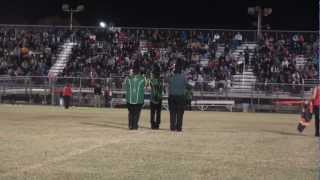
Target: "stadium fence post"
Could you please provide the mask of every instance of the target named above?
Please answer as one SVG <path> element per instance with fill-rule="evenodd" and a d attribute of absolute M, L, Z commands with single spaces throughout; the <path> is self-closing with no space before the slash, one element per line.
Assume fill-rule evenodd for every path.
<path fill-rule="evenodd" d="M 29 98 L 29 104 L 32 104 L 32 81 L 26 81 L 26 79 L 23 80 L 27 83 L 27 90 Z"/>
<path fill-rule="evenodd" d="M 255 110 L 253 98 L 253 90 L 254 86 L 251 86 L 250 91 L 250 106 L 251 110 L 250 108 L 251 112 L 252 112 L 256 111 Z"/>
<path fill-rule="evenodd" d="M 70 31 L 74 30 L 73 29 L 73 11 L 71 11 L 70 16 Z"/>
<path fill-rule="evenodd" d="M 80 107 L 81 105 L 82 91 L 82 79 L 83 78 L 79 77 L 79 94 L 78 103 Z"/>
<path fill-rule="evenodd" d="M 2 98 L 4 91 L 3 92 L 4 88 L 4 85 L 2 85 L 0 91 L 0 103 L 2 103 Z"/>
<path fill-rule="evenodd" d="M 51 103 L 53 107 L 55 105 L 54 101 L 55 97 L 54 96 L 55 87 L 55 83 L 52 79 L 51 82 Z"/>
<path fill-rule="evenodd" d="M 5 84 L 2 89 L 2 96 L 5 96 L 6 92 L 6 85 L 8 84 Z M 2 97 L 1 96 L 1 98 L 2 98 Z M 3 102 L 3 99 L 2 100 Z"/>
<path fill-rule="evenodd" d="M 44 92 L 43 96 L 44 100 L 44 104 L 47 105 L 47 81 L 45 81 L 44 88 Z"/>

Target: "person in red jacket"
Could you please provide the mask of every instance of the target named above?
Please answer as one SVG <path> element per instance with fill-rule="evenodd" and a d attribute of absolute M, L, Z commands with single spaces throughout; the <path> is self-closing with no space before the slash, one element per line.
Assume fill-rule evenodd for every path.
<path fill-rule="evenodd" d="M 68 83 L 63 89 L 63 93 L 64 105 L 65 109 L 68 109 L 70 104 L 70 102 L 72 95 L 72 89 L 70 84 Z"/>
<path fill-rule="evenodd" d="M 316 86 L 313 90 L 312 98 L 314 107 L 315 121 L 315 136 L 318 137 L 319 137 L 320 133 L 320 127 L 319 129 L 320 125 L 319 117 L 320 105 L 320 85 Z"/>

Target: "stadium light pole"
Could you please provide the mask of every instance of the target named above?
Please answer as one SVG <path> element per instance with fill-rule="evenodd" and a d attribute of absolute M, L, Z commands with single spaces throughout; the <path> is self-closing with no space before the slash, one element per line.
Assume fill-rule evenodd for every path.
<path fill-rule="evenodd" d="M 65 12 L 70 14 L 70 30 L 74 29 L 73 28 L 73 16 L 76 12 L 77 13 L 84 11 L 85 7 L 84 5 L 78 5 L 75 9 L 71 8 L 70 8 L 69 4 L 63 4 L 62 9 Z"/>
<path fill-rule="evenodd" d="M 258 21 L 257 24 L 257 38 L 260 39 L 261 35 L 262 27 L 262 23 L 263 17 L 264 17 L 268 16 L 272 14 L 272 8 L 264 8 L 260 6 L 255 6 L 257 7 L 249 7 L 248 10 L 248 14 L 253 16 L 257 16 Z"/>

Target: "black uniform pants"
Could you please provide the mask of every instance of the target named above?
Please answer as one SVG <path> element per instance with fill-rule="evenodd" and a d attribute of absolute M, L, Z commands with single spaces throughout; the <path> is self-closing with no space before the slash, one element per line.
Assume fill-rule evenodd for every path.
<path fill-rule="evenodd" d="M 186 101 L 184 96 L 171 96 L 173 95 L 169 96 L 169 101 L 170 119 L 170 127 L 171 131 L 182 131 L 183 119 L 184 112 L 185 108 L 185 105 Z"/>
<path fill-rule="evenodd" d="M 70 105 L 70 101 L 71 97 L 69 96 L 63 96 L 64 101 L 64 105 L 65 109 L 68 109 Z"/>
<path fill-rule="evenodd" d="M 320 132 L 319 128 L 320 124 L 319 117 L 319 109 L 320 107 L 318 106 L 314 106 L 315 121 L 315 135 L 318 136 L 319 136 Z"/>
<path fill-rule="evenodd" d="M 135 129 L 135 130 L 139 128 L 138 124 L 140 116 L 141 110 L 143 105 L 141 104 L 127 104 L 128 109 L 129 113 L 128 117 L 129 123 L 128 125 L 130 130 Z"/>
<path fill-rule="evenodd" d="M 161 117 L 162 103 L 155 104 L 151 102 L 150 105 L 150 111 L 151 109 L 150 113 L 151 119 L 150 117 L 151 127 L 153 129 L 159 129 L 161 121 Z"/>
<path fill-rule="evenodd" d="M 192 109 L 192 100 L 191 99 L 187 99 L 186 102 L 186 110 L 191 111 Z"/>

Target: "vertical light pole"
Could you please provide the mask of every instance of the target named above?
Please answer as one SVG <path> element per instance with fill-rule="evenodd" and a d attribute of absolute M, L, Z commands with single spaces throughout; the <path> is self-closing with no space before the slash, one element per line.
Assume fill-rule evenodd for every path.
<path fill-rule="evenodd" d="M 253 16 L 257 16 L 257 39 L 260 39 L 261 35 L 262 25 L 263 16 L 264 17 L 268 16 L 272 14 L 272 8 L 263 8 L 259 6 L 255 6 L 257 7 L 249 7 L 248 10 L 248 14 Z"/>
<path fill-rule="evenodd" d="M 85 7 L 84 5 L 79 5 L 75 8 L 77 9 L 69 8 L 71 7 L 67 4 L 65 4 L 62 6 L 62 10 L 65 12 L 70 14 L 70 30 L 74 29 L 73 28 L 73 17 L 74 13 L 78 13 L 84 11 Z"/>

